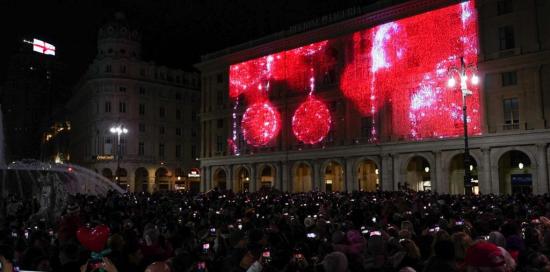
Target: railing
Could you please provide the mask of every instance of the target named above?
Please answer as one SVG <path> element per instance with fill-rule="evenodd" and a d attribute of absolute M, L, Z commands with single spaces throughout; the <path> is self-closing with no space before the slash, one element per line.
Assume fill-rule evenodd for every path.
<path fill-rule="evenodd" d="M 512 123 L 510 124 L 503 124 L 502 126 L 502 130 L 508 131 L 509 130 L 519 130 L 520 128 L 520 123 Z"/>

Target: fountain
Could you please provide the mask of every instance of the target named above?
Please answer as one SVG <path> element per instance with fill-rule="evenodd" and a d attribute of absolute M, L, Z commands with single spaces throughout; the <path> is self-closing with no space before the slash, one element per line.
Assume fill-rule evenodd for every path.
<path fill-rule="evenodd" d="M 91 170 L 78 165 L 70 164 L 49 163 L 33 160 L 25 160 L 13 162 L 6 164 L 5 159 L 4 136 L 2 114 L 0 107 L 0 185 L 1 199 L 9 201 L 12 199 L 37 199 L 40 203 L 41 210 L 36 214 L 42 214 L 46 213 L 50 216 L 58 216 L 66 205 L 69 198 L 77 194 L 100 195 L 104 195 L 111 191 L 122 193 L 126 193 L 120 187 L 105 177 Z"/>

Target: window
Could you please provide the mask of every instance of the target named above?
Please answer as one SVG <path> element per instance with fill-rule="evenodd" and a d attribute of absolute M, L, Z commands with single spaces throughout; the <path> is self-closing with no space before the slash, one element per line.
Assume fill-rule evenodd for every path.
<path fill-rule="evenodd" d="M 144 151 L 144 142 L 139 142 L 138 149 L 138 155 L 143 156 L 145 152 Z"/>
<path fill-rule="evenodd" d="M 218 75 L 217 73 L 217 83 L 223 83 L 223 76 L 220 72 Z"/>
<path fill-rule="evenodd" d="M 217 136 L 216 139 L 216 148 L 217 152 L 222 152 L 223 150 L 223 140 L 222 136 Z"/>
<path fill-rule="evenodd" d="M 164 107 L 160 107 L 159 111 L 159 115 L 162 119 L 163 118 L 165 117 L 165 109 Z"/>
<path fill-rule="evenodd" d="M 497 2 L 497 15 L 501 15 L 506 14 L 513 12 L 513 1 L 511 0 L 501 0 Z"/>
<path fill-rule="evenodd" d="M 176 136 L 181 136 L 181 128 L 176 128 Z"/>
<path fill-rule="evenodd" d="M 121 65 L 120 68 L 120 73 L 126 73 L 126 66 L 125 65 Z"/>
<path fill-rule="evenodd" d="M 196 153 L 196 147 L 194 144 L 191 148 L 191 157 L 192 159 L 196 159 L 197 155 L 196 157 L 197 154 Z"/>
<path fill-rule="evenodd" d="M 145 104 L 139 104 L 139 115 L 145 115 Z"/>
<path fill-rule="evenodd" d="M 112 155 L 113 153 L 113 146 L 111 142 L 111 138 L 110 137 L 106 137 L 104 141 L 104 148 L 103 153 L 106 155 Z"/>
<path fill-rule="evenodd" d="M 176 92 L 175 96 L 176 100 L 181 100 L 181 93 L 180 92 Z"/>
<path fill-rule="evenodd" d="M 514 125 L 518 126 L 516 129 L 519 128 L 519 107 L 519 103 L 517 98 L 509 98 L 503 100 L 503 105 L 504 119 L 505 125 Z"/>
<path fill-rule="evenodd" d="M 176 110 L 176 120 L 181 120 L 181 110 L 177 109 Z"/>
<path fill-rule="evenodd" d="M 222 128 L 224 127 L 224 120 L 222 119 L 218 119 L 217 122 L 217 128 L 221 129 Z"/>
<path fill-rule="evenodd" d="M 223 92 L 219 91 L 217 93 L 217 104 L 218 106 L 223 105 Z"/>
<path fill-rule="evenodd" d="M 516 71 L 511 71 L 509 72 L 505 72 L 501 73 L 502 82 L 502 86 L 508 86 L 517 85 L 517 75 Z"/>
<path fill-rule="evenodd" d="M 111 65 L 106 65 L 105 68 L 105 72 L 109 73 L 112 72 L 112 69 Z"/>
<path fill-rule="evenodd" d="M 499 40 L 500 50 L 514 49 L 515 45 L 514 32 L 513 26 L 510 25 L 508 26 L 499 27 L 498 32 L 499 30 Z"/>
<path fill-rule="evenodd" d="M 197 135 L 197 133 L 195 129 L 192 129 L 191 135 L 194 139 Z"/>
<path fill-rule="evenodd" d="M 125 113 L 126 111 L 126 103 L 124 102 L 119 102 L 119 112 L 121 113 Z"/>
<path fill-rule="evenodd" d="M 196 112 L 193 111 L 191 115 L 191 120 L 194 121 L 195 121 L 197 116 L 196 117 Z"/>
<path fill-rule="evenodd" d="M 145 88 L 144 87 L 140 87 L 139 89 L 139 93 L 140 95 L 144 95 L 146 92 Z"/>
<path fill-rule="evenodd" d="M 140 123 L 139 126 L 139 132 L 143 132 L 141 133 L 145 132 L 145 124 L 144 123 Z"/>
<path fill-rule="evenodd" d="M 160 143 L 162 144 L 159 144 L 159 157 L 163 158 L 165 153 L 164 152 L 164 144 Z"/>
<path fill-rule="evenodd" d="M 126 87 L 119 87 L 119 91 L 122 92 L 126 92 Z"/>
<path fill-rule="evenodd" d="M 105 111 L 106 113 L 110 113 L 111 111 L 111 104 L 108 100 L 106 103 L 105 101 Z"/>
<path fill-rule="evenodd" d="M 140 74 L 141 76 L 145 76 L 146 75 L 145 70 L 146 69 L 142 68 L 140 70 Z"/>
<path fill-rule="evenodd" d="M 370 117 L 365 117 L 361 118 L 361 137 L 364 138 L 371 138 L 372 136 L 372 127 L 373 129 L 372 122 L 372 117 L 368 116 Z"/>
<path fill-rule="evenodd" d="M 159 134 L 163 135 L 164 133 L 165 135 L 165 127 L 164 126 L 160 126 L 159 129 Z"/>
<path fill-rule="evenodd" d="M 177 144 L 179 145 L 176 145 L 175 156 L 176 158 L 180 158 L 181 156 L 181 145 Z"/>

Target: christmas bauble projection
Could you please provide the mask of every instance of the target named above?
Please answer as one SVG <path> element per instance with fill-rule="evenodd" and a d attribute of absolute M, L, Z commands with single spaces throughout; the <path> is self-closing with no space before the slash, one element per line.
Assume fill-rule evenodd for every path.
<path fill-rule="evenodd" d="M 319 142 L 324 139 L 330 130 L 331 122 L 331 117 L 330 112 L 324 103 L 311 96 L 309 96 L 306 101 L 299 106 L 295 112 L 292 119 L 292 131 L 297 139 L 307 144 L 314 144 Z"/>
<path fill-rule="evenodd" d="M 469 1 L 387 23 L 340 37 L 269 55 L 230 66 L 230 98 L 240 106 L 234 108 L 234 113 L 245 112 L 241 122 L 238 114 L 233 114 L 235 123 L 234 135 L 242 134 L 249 144 L 257 146 L 266 145 L 278 135 L 282 122 L 279 118 L 279 112 L 269 101 L 269 93 L 275 85 L 286 88 L 287 92 L 302 93 L 302 101 L 295 112 L 286 112 L 291 119 L 292 131 L 297 140 L 309 144 L 317 143 L 325 137 L 334 121 L 321 96 L 313 92 L 317 81 L 319 83 L 332 67 L 338 86 L 330 89 L 341 93 L 360 115 L 373 121 L 373 132 L 377 132 L 374 120 L 382 120 L 377 116 L 383 109 L 385 113 L 384 126 L 391 126 L 392 138 L 418 139 L 460 136 L 462 132 L 461 97 L 460 90 L 446 87 L 449 67 L 460 65 L 459 58 L 463 56 L 467 64 L 476 64 L 478 51 L 477 18 L 474 1 Z M 473 95 L 467 97 L 469 134 L 480 134 L 479 90 L 477 86 L 468 85 Z M 342 65 L 331 66 L 334 62 Z"/>

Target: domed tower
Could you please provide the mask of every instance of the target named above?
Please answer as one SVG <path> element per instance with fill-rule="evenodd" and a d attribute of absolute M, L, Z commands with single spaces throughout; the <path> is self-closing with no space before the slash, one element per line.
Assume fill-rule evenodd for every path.
<path fill-rule="evenodd" d="M 140 59 L 141 53 L 141 34 L 136 30 L 131 28 L 124 14 L 120 12 L 117 12 L 114 19 L 105 24 L 99 29 L 98 36 L 98 49 L 97 58 L 112 57 Z"/>

